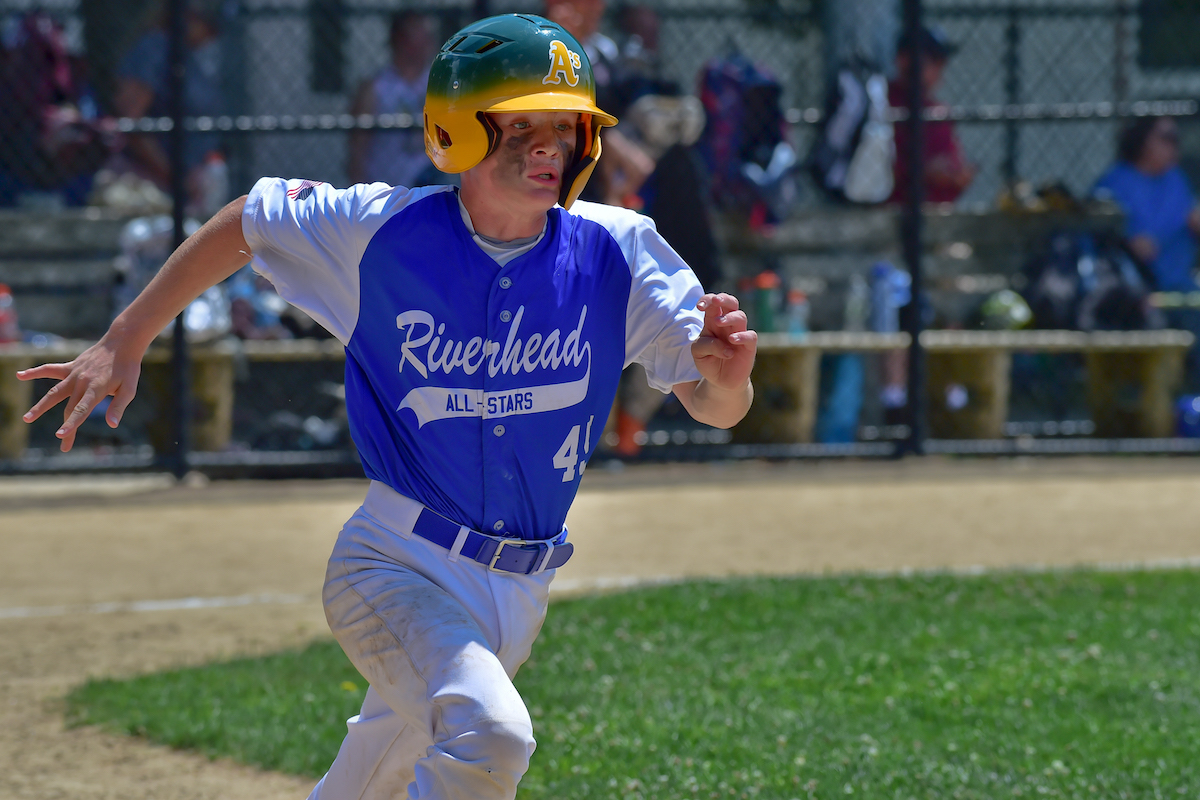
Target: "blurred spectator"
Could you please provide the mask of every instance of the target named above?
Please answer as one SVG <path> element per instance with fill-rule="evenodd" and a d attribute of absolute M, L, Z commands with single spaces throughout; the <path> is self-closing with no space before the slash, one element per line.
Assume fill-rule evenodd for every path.
<path fill-rule="evenodd" d="M 924 200 L 928 202 L 953 202 L 965 191 L 977 173 L 977 167 L 965 159 L 952 120 L 938 120 L 924 122 Z M 957 46 L 949 42 L 943 32 L 935 27 L 922 27 L 915 37 L 906 32 L 897 43 L 896 74 L 889 86 L 888 100 L 892 107 L 907 108 L 911 92 L 907 82 L 913 53 L 920 52 L 922 59 L 921 86 L 921 107 L 928 108 L 939 105 L 933 94 L 941 81 L 948 60 L 957 50 Z M 894 186 L 891 202 L 902 203 L 906 201 L 910 169 L 908 161 L 909 129 L 904 122 L 894 126 L 895 149 Z"/>
<path fill-rule="evenodd" d="M 716 245 L 705 201 L 707 193 L 695 155 L 690 148 L 703 128 L 703 107 L 695 98 L 681 96 L 679 85 L 662 77 L 657 49 L 659 20 L 652 8 L 636 5 L 622 7 L 619 19 L 624 41 L 621 47 L 599 31 L 605 8 L 605 0 L 548 0 L 546 15 L 564 26 L 583 46 L 594 69 L 599 107 L 623 120 L 617 127 L 604 130 L 604 152 L 581 199 L 638 209 L 653 219 L 660 234 L 685 259 L 703 285 L 710 288 L 719 278 Z M 644 440 L 646 425 L 662 405 L 667 396 L 649 386 L 641 367 L 634 364 L 622 375 L 616 406 L 603 440 L 623 456 L 637 455 Z"/>
<path fill-rule="evenodd" d="M 1200 235 L 1200 207 L 1180 166 L 1179 132 L 1175 121 L 1168 117 L 1147 117 L 1134 120 L 1122 131 L 1118 144 L 1118 161 L 1098 181 L 1093 192 L 1097 196 L 1107 196 L 1116 202 L 1126 214 L 1126 244 L 1131 253 L 1151 269 L 1157 291 L 1190 292 L 1200 290 L 1196 282 L 1197 240 Z M 1200 308 L 1167 309 L 1168 327 L 1190 331 L 1197 336 L 1197 344 L 1189 351 L 1186 382 L 1188 391 L 1200 391 Z"/>
<path fill-rule="evenodd" d="M 592 67 L 597 91 L 597 107 L 615 115 L 617 110 L 609 94 L 613 90 L 620 53 L 618 46 L 611 38 L 599 32 L 606 8 L 606 0 L 546 0 L 546 17 L 562 26 L 577 39 L 584 48 Z"/>
<path fill-rule="evenodd" d="M 166 116 L 170 114 L 168 91 L 169 38 L 166 29 L 167 7 L 164 2 L 153 17 L 150 29 L 138 38 L 118 66 L 114 110 L 123 117 Z M 215 116 L 228 112 L 221 86 L 222 65 L 218 12 L 207 2 L 192 1 L 185 10 L 187 59 L 184 92 L 185 113 L 189 115 Z M 194 132 L 187 136 L 184 155 L 190 214 L 203 213 L 227 199 L 208 197 L 213 193 L 205 179 L 205 164 L 223 165 L 219 134 Z M 164 136 L 157 134 L 132 134 L 124 154 L 129 168 L 152 181 L 163 191 L 170 191 L 171 168 Z"/>
<path fill-rule="evenodd" d="M 619 74 L 620 50 L 614 41 L 599 31 L 606 7 L 605 0 L 547 0 L 545 16 L 563 26 L 583 47 L 593 68 L 598 106 L 619 119 L 623 110 L 616 95 L 616 84 Z M 654 160 L 617 128 L 608 128 L 603 133 L 603 155 L 581 196 L 583 200 L 639 208 L 638 191 L 654 169 Z"/>
<path fill-rule="evenodd" d="M 354 131 L 350 134 L 348 176 L 352 183 L 380 181 L 396 186 L 416 186 L 445 181 L 446 177 L 436 170 L 426 155 L 421 123 L 430 66 L 438 46 L 436 17 L 411 11 L 401 11 L 392 16 L 389 31 L 390 61 L 383 69 L 360 84 L 350 110 L 351 114 L 411 114 L 417 124 L 413 128 L 395 131 Z"/>
<path fill-rule="evenodd" d="M 1134 120 L 1121 134 L 1118 146 L 1118 161 L 1097 182 L 1093 194 L 1108 196 L 1120 206 L 1126 215 L 1127 244 L 1132 253 L 1152 269 L 1158 291 L 1194 291 L 1198 288 L 1193 272 L 1196 265 L 1197 238 L 1200 234 L 1200 208 L 1180 166 L 1179 131 L 1174 120 L 1167 117 L 1147 117 Z"/>
<path fill-rule="evenodd" d="M 86 72 L 81 62 L 70 55 L 62 26 L 46 12 L 35 11 L 25 14 L 14 28 L 12 37 L 0 47 L 0 159 L 0 206 L 18 205 L 44 195 L 55 205 L 78 206 L 86 203 L 94 175 L 117 141 L 112 124 L 99 118 L 95 98 L 83 78 Z"/>

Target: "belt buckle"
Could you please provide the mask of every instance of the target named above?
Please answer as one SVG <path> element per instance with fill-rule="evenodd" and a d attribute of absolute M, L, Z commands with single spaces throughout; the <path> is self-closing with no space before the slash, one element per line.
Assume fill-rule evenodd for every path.
<path fill-rule="evenodd" d="M 523 546 L 529 543 L 524 540 L 509 538 L 501 538 L 488 566 L 489 570 L 495 572 L 511 572 L 508 570 L 503 570 L 496 567 L 504 548 L 509 545 Z"/>

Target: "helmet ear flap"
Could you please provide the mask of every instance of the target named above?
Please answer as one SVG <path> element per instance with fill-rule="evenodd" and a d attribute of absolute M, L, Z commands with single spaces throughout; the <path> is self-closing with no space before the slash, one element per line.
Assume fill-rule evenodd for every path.
<path fill-rule="evenodd" d="M 577 127 L 577 143 L 576 154 L 572 164 L 563 175 L 560 191 L 559 205 L 568 210 L 583 190 L 594 169 L 601 152 L 600 130 L 602 126 L 594 124 L 591 114 L 580 114 L 580 123 Z"/>
<path fill-rule="evenodd" d="M 487 136 L 487 150 L 483 157 L 486 158 L 492 154 L 498 148 L 501 138 L 501 132 L 499 127 L 489 114 L 481 111 L 477 113 L 477 117 L 485 131 Z"/>

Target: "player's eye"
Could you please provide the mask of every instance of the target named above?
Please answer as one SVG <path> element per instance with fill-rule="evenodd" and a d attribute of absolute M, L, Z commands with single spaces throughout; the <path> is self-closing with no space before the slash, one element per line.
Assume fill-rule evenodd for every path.
<path fill-rule="evenodd" d="M 574 130 L 574 123 L 566 122 L 562 122 L 564 123 L 559 123 L 555 126 L 557 130 L 564 132 Z"/>
<path fill-rule="evenodd" d="M 528 121 L 518 121 L 513 123 L 512 122 L 512 127 L 519 130 L 523 130 L 531 126 Z"/>

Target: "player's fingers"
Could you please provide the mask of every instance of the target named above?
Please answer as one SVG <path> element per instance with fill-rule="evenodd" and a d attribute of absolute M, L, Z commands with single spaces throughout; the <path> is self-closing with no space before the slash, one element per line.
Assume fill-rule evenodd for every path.
<path fill-rule="evenodd" d="M 737 298 L 731 295 L 723 293 L 710 293 L 703 296 L 697 303 L 697 309 L 704 311 L 704 324 L 706 329 L 713 330 L 720 326 L 726 324 L 726 318 L 730 313 L 738 311 L 739 307 Z"/>
<path fill-rule="evenodd" d="M 62 380 L 68 376 L 73 364 L 66 364 L 56 363 L 54 364 L 45 364 L 27 369 L 18 371 L 16 374 L 19 380 L 26 381 L 44 378 Z"/>
<path fill-rule="evenodd" d="M 691 351 L 694 359 L 709 357 L 715 357 L 721 359 L 732 358 L 735 352 L 733 347 L 721 338 L 709 336 L 700 336 L 691 346 Z"/>
<path fill-rule="evenodd" d="M 723 314 L 710 321 L 709 326 L 712 331 L 725 335 L 747 330 L 748 326 L 748 320 L 744 311 L 738 310 L 733 310 Z"/>
<path fill-rule="evenodd" d="M 730 335 L 728 341 L 743 348 L 750 347 L 756 350 L 758 337 L 758 333 L 756 331 L 745 329 Z"/>
<path fill-rule="evenodd" d="M 107 424 L 112 428 L 116 428 L 119 424 L 126 409 L 135 396 L 136 381 L 125 381 L 118 389 L 106 413 Z"/>
<path fill-rule="evenodd" d="M 94 406 L 97 399 L 97 393 L 94 387 L 88 386 L 87 388 L 77 387 L 76 391 L 64 408 L 64 424 L 55 434 L 61 438 L 71 434 L 73 439 L 73 433 L 86 418 Z"/>
<path fill-rule="evenodd" d="M 70 395 L 74 386 L 74 381 L 68 378 L 56 384 L 28 411 L 23 416 L 23 420 L 28 423 L 34 421 L 40 417 L 48 410 Z"/>
<path fill-rule="evenodd" d="M 65 453 L 72 449 L 76 436 L 76 430 L 72 429 L 60 438 L 60 451 Z"/>
<path fill-rule="evenodd" d="M 725 293 L 707 293 L 701 297 L 696 306 L 698 310 L 718 314 L 736 310 L 741 307 L 738 300 L 735 296 Z"/>

